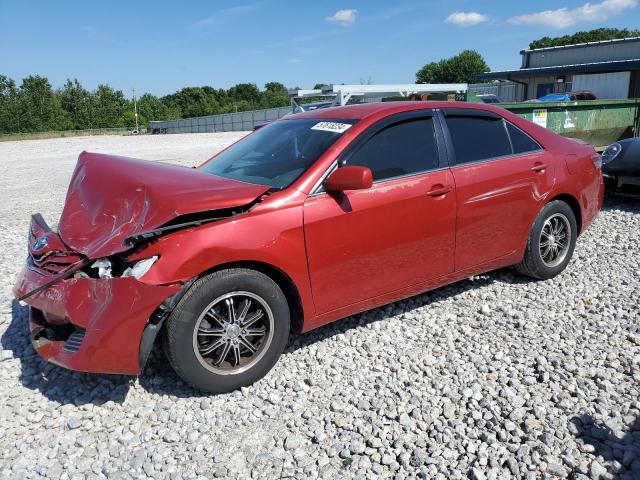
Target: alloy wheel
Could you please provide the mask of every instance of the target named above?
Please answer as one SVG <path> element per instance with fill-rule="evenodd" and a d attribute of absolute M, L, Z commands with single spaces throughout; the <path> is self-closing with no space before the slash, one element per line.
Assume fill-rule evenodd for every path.
<path fill-rule="evenodd" d="M 238 374 L 249 369 L 261 359 L 268 349 L 273 337 L 274 323 L 273 314 L 266 301 L 254 293 L 243 291 L 238 291 L 225 294 L 217 298 L 206 307 L 199 317 L 193 333 L 193 349 L 200 363 L 207 369 L 217 374 L 228 375 Z"/>
<path fill-rule="evenodd" d="M 555 267 L 563 262 L 566 257 L 569 250 L 571 239 L 571 225 L 567 217 L 561 213 L 555 213 L 547 219 L 543 225 L 540 235 L 539 244 L 539 249 L 541 258 L 544 264 L 549 267 Z"/>

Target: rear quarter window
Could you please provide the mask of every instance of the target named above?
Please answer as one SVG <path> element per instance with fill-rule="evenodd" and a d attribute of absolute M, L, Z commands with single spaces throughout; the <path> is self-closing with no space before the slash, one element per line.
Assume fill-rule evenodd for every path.
<path fill-rule="evenodd" d="M 541 146 L 527 134 L 513 124 L 506 122 L 508 132 L 511 139 L 514 154 L 521 154 L 541 150 Z"/>

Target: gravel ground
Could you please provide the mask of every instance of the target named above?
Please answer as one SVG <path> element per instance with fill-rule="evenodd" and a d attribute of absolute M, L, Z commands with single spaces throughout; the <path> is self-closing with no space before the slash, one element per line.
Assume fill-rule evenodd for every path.
<path fill-rule="evenodd" d="M 78 374 L 41 362 L 28 342 L 25 308 L 12 301 L 10 287 L 24 257 L 28 215 L 39 210 L 51 223 L 56 221 L 77 153 L 83 148 L 195 165 L 239 134 L 198 134 L 154 137 L 99 137 L 0 143 L 0 243 L 3 255 L 0 271 L 0 478 L 256 478 L 487 478 L 640 478 L 640 201 L 607 199 L 603 213 L 579 242 L 568 271 L 550 282 L 529 282 L 506 268 L 347 319 L 302 336 L 293 337 L 282 359 L 263 381 L 228 395 L 207 396 L 186 387 L 156 353 L 142 378 Z"/>

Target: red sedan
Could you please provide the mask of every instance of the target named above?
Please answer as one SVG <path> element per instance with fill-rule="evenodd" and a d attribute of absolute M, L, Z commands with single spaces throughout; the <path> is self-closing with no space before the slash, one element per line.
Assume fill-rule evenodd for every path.
<path fill-rule="evenodd" d="M 603 187 L 598 157 L 593 148 L 552 133 L 502 109 L 488 105 L 451 102 L 395 102 L 331 108 L 286 117 L 252 133 L 196 169 L 83 152 L 74 171 L 57 232 L 52 231 L 38 214 L 32 218 L 28 259 L 14 289 L 15 295 L 29 304 L 32 345 L 45 360 L 70 369 L 92 372 L 141 374 L 153 344 L 162 337 L 167 358 L 179 375 L 193 386 L 213 392 L 228 391 L 257 381 L 271 369 L 286 345 L 290 331 L 303 332 L 356 313 L 497 268 L 515 265 L 519 272 L 537 279 L 550 279 L 564 270 L 573 254 L 577 236 L 591 224 L 601 208 Z"/>

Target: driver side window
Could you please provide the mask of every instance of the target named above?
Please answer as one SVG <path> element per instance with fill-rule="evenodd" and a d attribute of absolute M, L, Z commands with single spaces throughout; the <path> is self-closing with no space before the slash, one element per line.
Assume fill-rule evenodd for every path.
<path fill-rule="evenodd" d="M 389 125 L 378 132 L 364 143 L 360 148 L 347 159 L 346 164 L 369 167 L 372 172 L 374 181 L 378 181 L 432 170 L 439 166 L 438 153 L 433 118 L 425 118 L 409 119 Z"/>

